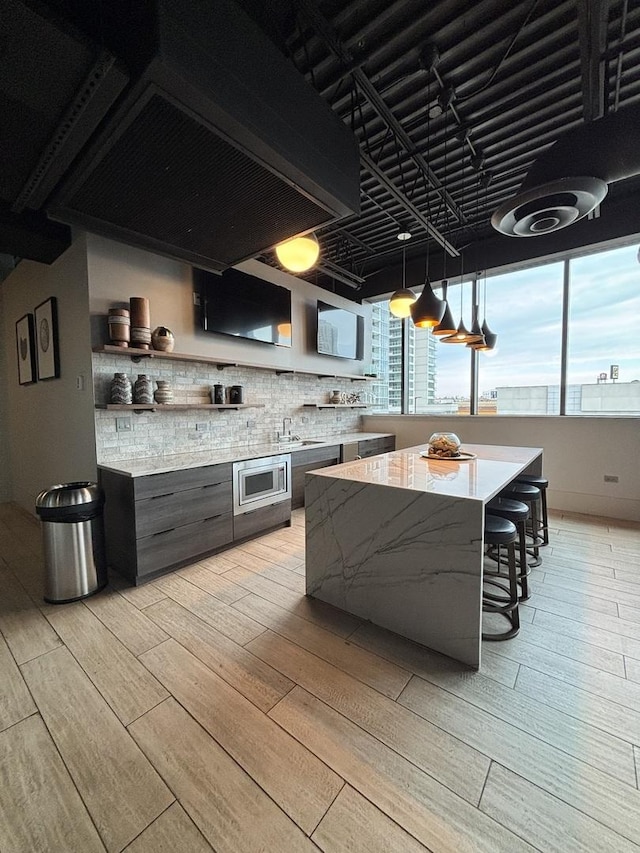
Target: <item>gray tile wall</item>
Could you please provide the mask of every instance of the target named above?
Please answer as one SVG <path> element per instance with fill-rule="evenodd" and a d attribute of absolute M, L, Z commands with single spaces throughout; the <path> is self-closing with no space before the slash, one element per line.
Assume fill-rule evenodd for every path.
<path fill-rule="evenodd" d="M 133 384 L 139 373 L 149 374 L 156 388 L 156 379 L 169 380 L 174 391 L 174 403 L 209 402 L 213 384 L 243 385 L 245 404 L 259 404 L 260 408 L 248 408 L 237 410 L 204 410 L 172 411 L 169 404 L 161 411 L 140 413 L 97 409 L 95 414 L 97 454 L 98 464 L 134 458 L 231 447 L 243 447 L 273 442 L 278 431 L 282 431 L 284 416 L 292 419 L 291 432 L 304 438 L 327 439 L 342 433 L 360 430 L 362 409 L 320 409 L 302 407 L 306 403 L 327 403 L 333 390 L 349 393 L 360 393 L 363 402 L 367 402 L 367 382 L 290 374 L 277 375 L 273 370 L 231 367 L 219 371 L 214 365 L 175 361 L 155 357 L 135 364 L 129 358 L 94 352 L 93 363 L 95 403 L 106 403 L 109 399 L 109 386 L 115 372 L 127 373 Z M 116 431 L 116 417 L 130 420 L 131 431 Z"/>

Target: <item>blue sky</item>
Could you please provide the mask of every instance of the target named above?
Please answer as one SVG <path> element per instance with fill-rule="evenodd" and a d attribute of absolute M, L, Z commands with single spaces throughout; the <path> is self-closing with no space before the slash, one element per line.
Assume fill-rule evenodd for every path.
<path fill-rule="evenodd" d="M 568 383 L 594 383 L 601 372 L 609 373 L 610 364 L 620 365 L 619 382 L 640 380 L 640 265 L 637 244 L 574 260 L 571 264 Z M 495 353 L 480 355 L 479 388 L 482 393 L 499 386 L 542 385 L 558 385 L 560 376 L 560 355 L 563 263 L 553 264 L 487 278 L 487 320 L 492 330 L 499 335 Z M 469 351 L 458 345 L 446 345 L 437 343 L 437 396 L 469 396 Z M 460 286 L 450 285 L 449 300 L 456 322 L 460 314 Z M 470 325 L 471 285 L 465 284 L 463 313 L 466 326 Z"/>

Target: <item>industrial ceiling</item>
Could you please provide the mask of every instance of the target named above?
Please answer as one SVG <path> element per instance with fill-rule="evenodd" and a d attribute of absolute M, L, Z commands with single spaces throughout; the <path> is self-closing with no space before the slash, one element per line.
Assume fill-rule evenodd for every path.
<path fill-rule="evenodd" d="M 464 271 L 515 263 L 640 232 L 640 153 L 633 164 L 628 151 L 616 154 L 613 137 L 640 140 L 640 3 L 627 0 L 438 0 L 269 0 L 239 0 L 239 5 L 356 137 L 360 160 L 360 211 L 318 228 L 321 263 L 304 278 L 357 301 L 394 290 L 401 283 L 401 230 L 413 234 L 406 246 L 406 285 L 419 286 L 428 269 L 432 281 Z M 129 55 L 119 55 L 116 41 L 102 36 L 119 17 L 113 11 L 134 7 L 142 33 L 153 0 L 133 4 L 104 0 L 0 0 L 0 13 L 6 22 L 17 10 L 65 25 L 58 58 L 51 55 L 37 26 L 19 32 L 1 27 L 4 84 L 1 88 L 0 175 L 0 253 L 50 262 L 69 244 L 68 226 L 50 219 L 47 192 L 37 190 L 25 204 L 25 188 L 56 127 L 67 118 L 69 105 L 96 66 L 102 76 L 99 104 L 85 122 L 86 139 L 116 109 L 136 71 Z M 596 153 L 605 159 L 621 161 L 601 166 L 607 195 L 593 212 L 568 227 L 531 237 L 504 236 L 491 226 L 491 215 L 518 194 L 531 171 L 562 179 L 564 169 L 579 175 L 580 158 L 588 152 L 586 177 L 599 169 Z M 622 114 L 628 121 L 592 138 L 578 134 Z M 554 168 L 552 145 L 569 140 L 569 164 Z M 56 181 L 73 163 L 79 143 L 58 166 Z M 30 78 L 28 111 L 19 100 L 21 81 Z M 23 161 L 14 156 L 23 138 L 31 140 Z M 182 0 L 166 0 L 179 17 Z M 566 194 L 557 192 L 555 202 L 564 211 Z M 259 256 L 275 265 L 272 252 Z"/>

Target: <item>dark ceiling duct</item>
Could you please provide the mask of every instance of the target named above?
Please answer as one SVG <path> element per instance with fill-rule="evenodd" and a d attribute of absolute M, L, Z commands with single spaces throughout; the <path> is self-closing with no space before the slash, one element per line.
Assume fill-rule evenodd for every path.
<path fill-rule="evenodd" d="M 638 142 L 640 131 L 640 107 L 634 106 L 609 115 L 597 121 L 579 126 L 567 132 L 539 157 L 528 173 L 517 196 L 504 203 L 494 212 L 491 221 L 494 228 L 505 235 L 527 237 L 547 234 L 565 228 L 588 214 L 605 198 L 609 184 L 640 174 L 640 149 Z"/>
<path fill-rule="evenodd" d="M 46 206 L 52 218 L 215 271 L 256 256 L 282 240 L 359 211 L 359 164 L 357 144 L 351 132 L 233 0 L 158 0 L 145 34 L 152 33 L 153 53 L 90 145 Z M 125 62 L 132 68 L 132 58 L 125 55 Z"/>

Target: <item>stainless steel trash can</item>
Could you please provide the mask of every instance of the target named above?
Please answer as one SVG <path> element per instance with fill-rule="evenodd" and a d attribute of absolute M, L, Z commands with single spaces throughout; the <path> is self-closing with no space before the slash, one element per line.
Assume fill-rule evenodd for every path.
<path fill-rule="evenodd" d="M 42 521 L 45 561 L 45 601 L 52 603 L 64 603 L 87 597 L 102 589 L 107 583 L 103 514 L 104 492 L 97 484 L 89 481 L 55 485 L 39 494 L 36 500 L 36 511 Z"/>

